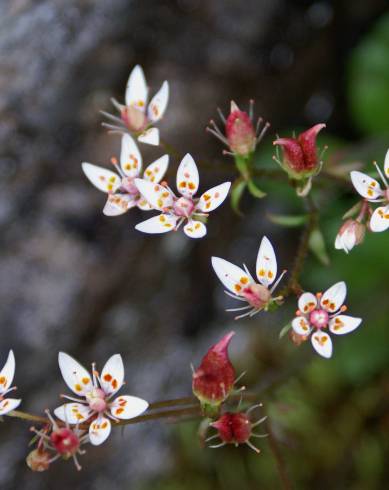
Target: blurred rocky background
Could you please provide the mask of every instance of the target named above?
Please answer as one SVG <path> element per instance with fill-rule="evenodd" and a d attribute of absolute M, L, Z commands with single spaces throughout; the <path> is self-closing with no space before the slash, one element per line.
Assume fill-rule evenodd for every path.
<path fill-rule="evenodd" d="M 245 383 L 270 389 L 265 399 L 273 409 L 277 434 L 296 489 L 337 489 L 370 490 L 387 488 L 388 470 L 389 393 L 388 258 L 388 233 L 372 236 L 348 257 L 331 247 L 343 213 L 355 202 L 355 195 L 331 187 L 319 197 L 331 261 L 330 269 L 310 260 L 304 276 L 306 287 L 324 289 L 341 278 L 350 283 L 349 305 L 355 315 L 364 317 L 363 328 L 348 339 L 338 339 L 332 363 L 314 358 L 307 345 L 297 349 L 277 334 L 293 313 L 294 300 L 276 315 L 264 315 L 236 324 L 223 308 L 230 304 L 210 268 L 210 256 L 214 254 L 253 266 L 261 235 L 268 234 L 277 248 L 281 268 L 290 267 L 301 230 L 285 230 L 266 221 L 266 212 L 299 209 L 286 187 L 263 183 L 270 196 L 261 202 L 247 196 L 242 204 L 246 218 L 240 218 L 225 205 L 211 217 L 208 237 L 196 243 L 179 233 L 162 236 L 144 236 L 133 229 L 144 217 L 138 210 L 112 220 L 101 215 L 105 197 L 87 182 L 79 165 L 84 160 L 107 166 L 110 155 L 119 155 L 119 138 L 103 130 L 99 110 L 110 110 L 110 96 L 122 100 L 128 75 L 134 64 L 142 64 L 149 84 L 155 91 L 166 78 L 171 83 L 171 100 L 161 127 L 162 138 L 176 148 L 180 155 L 190 152 L 199 164 L 202 188 L 236 177 L 232 163 L 221 154 L 222 147 L 204 131 L 218 105 L 227 113 L 231 98 L 243 107 L 254 97 L 257 112 L 271 122 L 272 128 L 257 159 L 271 165 L 271 142 L 274 134 L 326 121 L 330 158 L 381 162 L 388 144 L 389 114 L 389 23 L 386 0 L 353 1 L 202 0 L 0 0 L 0 261 L 1 363 L 12 346 L 17 358 L 16 382 L 26 411 L 38 412 L 58 404 L 58 394 L 65 390 L 57 365 L 58 350 L 68 351 L 87 365 L 94 360 L 101 366 L 111 353 L 120 352 L 125 360 L 128 392 L 152 400 L 190 394 L 190 362 L 197 363 L 208 347 L 231 327 L 240 332 L 232 344 L 232 355 L 241 370 L 249 370 Z M 47 474 L 33 474 L 25 467 L 29 425 L 10 418 L 1 427 L 0 460 L 0 485 L 2 489 L 185 490 L 279 489 L 279 480 L 265 440 L 259 457 L 245 449 L 202 450 L 196 442 L 196 423 L 177 426 L 156 422 L 118 430 L 101 448 L 89 448 L 80 474 L 68 463 L 58 462 Z M 141 147 L 146 164 L 162 154 L 162 148 Z M 299 358 L 305 359 L 305 370 L 293 369 Z M 171 158 L 170 175 L 174 173 L 180 158 Z"/>

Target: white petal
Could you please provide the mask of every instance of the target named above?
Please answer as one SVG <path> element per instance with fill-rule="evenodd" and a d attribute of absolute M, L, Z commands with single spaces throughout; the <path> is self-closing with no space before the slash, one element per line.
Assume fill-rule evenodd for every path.
<path fill-rule="evenodd" d="M 111 356 L 104 366 L 100 376 L 101 386 L 104 392 L 110 395 L 114 394 L 122 387 L 124 380 L 124 368 L 122 358 L 120 354 L 116 354 Z"/>
<path fill-rule="evenodd" d="M 231 184 L 230 182 L 225 182 L 210 189 L 201 195 L 201 196 L 195 209 L 205 212 L 211 212 L 223 203 L 227 196 L 230 188 Z"/>
<path fill-rule="evenodd" d="M 15 359 L 14 354 L 12 350 L 10 350 L 6 361 L 0 373 L 0 394 L 5 392 L 11 385 L 14 377 L 15 371 Z"/>
<path fill-rule="evenodd" d="M 199 175 L 197 166 L 190 154 L 186 154 L 182 160 L 179 166 L 177 171 L 176 182 L 177 188 L 180 194 L 187 197 L 191 197 L 197 192 L 199 184 Z"/>
<path fill-rule="evenodd" d="M 165 233 L 174 230 L 178 218 L 174 216 L 166 214 L 160 214 L 162 215 L 155 216 L 137 224 L 135 227 L 136 230 L 146 233 L 153 234 Z"/>
<path fill-rule="evenodd" d="M 143 70 L 139 65 L 136 65 L 130 74 L 127 84 L 126 89 L 125 98 L 125 102 L 127 106 L 132 105 L 145 112 L 148 95 L 148 90 Z"/>
<path fill-rule="evenodd" d="M 103 214 L 110 217 L 118 216 L 123 214 L 136 205 L 137 205 L 137 199 L 134 199 L 134 197 L 126 194 L 115 193 L 117 194 L 110 194 L 105 205 L 103 209 Z"/>
<path fill-rule="evenodd" d="M 162 118 L 166 109 L 168 103 L 169 95 L 169 85 L 167 81 L 164 81 L 160 89 L 152 99 L 148 107 L 148 117 L 152 122 L 156 122 Z"/>
<path fill-rule="evenodd" d="M 373 213 L 371 217 L 369 222 L 370 228 L 373 232 L 381 232 L 387 230 L 389 226 L 389 205 L 383 207 L 378 207 Z"/>
<path fill-rule="evenodd" d="M 262 239 L 259 249 L 256 262 L 256 272 L 258 280 L 265 286 L 269 285 L 273 283 L 276 277 L 277 273 L 277 263 L 275 253 L 272 245 L 265 235 Z"/>
<path fill-rule="evenodd" d="M 201 238 L 205 236 L 207 232 L 207 230 L 206 226 L 202 222 L 194 220 L 189 220 L 187 224 L 184 227 L 184 231 L 187 236 L 191 238 Z"/>
<path fill-rule="evenodd" d="M 227 289 L 236 294 L 240 295 L 243 288 L 252 283 L 251 279 L 245 271 L 239 267 L 221 258 L 217 257 L 212 257 L 212 265 L 215 272 L 219 279 Z"/>
<path fill-rule="evenodd" d="M 121 150 L 120 161 L 121 168 L 125 175 L 132 177 L 136 177 L 140 174 L 142 167 L 142 157 L 140 152 L 133 138 L 127 133 L 122 136 Z"/>
<path fill-rule="evenodd" d="M 113 416 L 122 419 L 130 419 L 138 416 L 145 412 L 149 406 L 148 402 L 140 398 L 132 396 L 124 395 L 115 399 L 112 404 L 110 409 Z"/>
<path fill-rule="evenodd" d="M 0 416 L 4 415 L 17 408 L 20 404 L 22 400 L 20 399 L 6 398 L 0 402 Z"/>
<path fill-rule="evenodd" d="M 389 148 L 386 153 L 384 164 L 384 174 L 388 179 L 389 177 Z"/>
<path fill-rule="evenodd" d="M 138 141 L 142 142 L 143 143 L 155 146 L 159 146 L 159 130 L 156 128 L 150 128 L 142 132 L 138 137 Z"/>
<path fill-rule="evenodd" d="M 136 204 L 139 209 L 143 211 L 149 211 L 154 209 L 142 196 L 137 202 L 137 204 Z"/>
<path fill-rule="evenodd" d="M 92 421 L 89 428 L 89 437 L 91 444 L 96 446 L 101 444 L 109 437 L 111 430 L 111 423 L 109 419 L 105 417 L 100 415 L 96 420 Z"/>
<path fill-rule="evenodd" d="M 88 163 L 82 163 L 82 168 L 86 176 L 93 185 L 98 189 L 103 192 L 114 192 L 120 187 L 121 183 L 121 178 L 115 173 L 111 171 L 101 167 Z"/>
<path fill-rule="evenodd" d="M 316 352 L 323 357 L 328 358 L 332 357 L 332 342 L 330 336 L 324 332 L 319 331 L 312 334 L 311 338 L 311 342 Z"/>
<path fill-rule="evenodd" d="M 350 174 L 352 182 L 355 188 L 360 195 L 366 199 L 371 200 L 377 199 L 379 197 L 383 194 L 383 192 L 378 181 L 363 173 L 358 171 L 352 171 Z"/>
<path fill-rule="evenodd" d="M 305 292 L 299 297 L 298 302 L 298 307 L 300 311 L 304 314 L 308 313 L 317 307 L 317 298 L 313 294 L 309 292 Z"/>
<path fill-rule="evenodd" d="M 337 283 L 328 289 L 323 295 L 320 301 L 322 307 L 328 311 L 333 313 L 339 309 L 344 303 L 347 292 L 346 283 L 342 281 Z"/>
<path fill-rule="evenodd" d="M 144 172 L 144 179 L 154 183 L 159 183 L 164 176 L 167 170 L 169 163 L 169 156 L 166 154 L 161 157 L 149 165 L 147 167 Z"/>
<path fill-rule="evenodd" d="M 338 315 L 331 319 L 329 323 L 329 330 L 334 334 L 342 335 L 351 332 L 357 328 L 361 324 L 362 320 L 361 318 L 353 317 L 346 315 Z"/>
<path fill-rule="evenodd" d="M 309 335 L 311 331 L 311 327 L 307 321 L 304 317 L 297 317 L 293 319 L 292 323 L 292 327 L 295 332 L 299 335 L 301 335 L 305 336 Z"/>
<path fill-rule="evenodd" d="M 172 207 L 173 203 L 173 196 L 170 190 L 165 187 L 158 184 L 147 181 L 143 179 L 135 179 L 134 182 L 139 191 L 146 200 L 156 209 L 163 211 L 168 208 Z"/>
<path fill-rule="evenodd" d="M 61 373 L 65 382 L 70 389 L 76 394 L 80 396 L 84 395 L 91 390 L 92 386 L 92 380 L 90 375 L 88 371 L 72 357 L 64 352 L 60 352 L 58 356 L 58 360 Z"/>
<path fill-rule="evenodd" d="M 83 404 L 79 403 L 66 403 L 54 409 L 54 413 L 56 417 L 66 423 L 71 424 L 78 424 L 83 422 L 89 419 L 93 412 L 89 407 Z"/>

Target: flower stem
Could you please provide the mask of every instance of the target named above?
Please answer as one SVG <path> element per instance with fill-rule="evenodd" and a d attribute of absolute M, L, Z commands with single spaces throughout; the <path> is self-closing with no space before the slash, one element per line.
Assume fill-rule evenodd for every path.
<path fill-rule="evenodd" d="M 290 481 L 286 467 L 285 461 L 281 452 L 276 438 L 273 432 L 269 419 L 266 419 L 265 424 L 266 430 L 268 437 L 269 446 L 275 460 L 277 469 L 282 485 L 283 490 L 291 490 L 292 486 Z"/>

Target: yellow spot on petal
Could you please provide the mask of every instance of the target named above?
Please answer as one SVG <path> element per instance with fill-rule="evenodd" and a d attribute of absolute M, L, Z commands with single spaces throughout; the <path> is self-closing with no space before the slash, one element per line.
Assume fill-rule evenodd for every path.
<path fill-rule="evenodd" d="M 80 384 L 76 384 L 75 386 L 75 390 L 78 391 L 82 391 L 82 388 Z"/>

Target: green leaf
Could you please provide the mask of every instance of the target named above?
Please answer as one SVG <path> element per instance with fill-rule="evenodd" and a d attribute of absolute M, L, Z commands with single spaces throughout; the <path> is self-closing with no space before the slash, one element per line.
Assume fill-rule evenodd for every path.
<path fill-rule="evenodd" d="M 266 195 L 267 194 L 257 187 L 253 180 L 249 179 L 247 183 L 249 192 L 255 197 L 258 198 L 262 198 L 266 196 Z"/>
<path fill-rule="evenodd" d="M 362 205 L 362 201 L 359 201 L 353 206 L 344 214 L 342 219 L 347 219 L 352 217 L 357 214 L 360 210 Z"/>
<path fill-rule="evenodd" d="M 292 327 L 292 323 L 290 322 L 282 328 L 279 334 L 279 339 L 283 338 L 289 331 Z"/>
<path fill-rule="evenodd" d="M 240 201 L 242 197 L 244 191 L 248 183 L 240 178 L 233 183 L 231 193 L 231 206 L 234 211 L 239 215 L 242 216 L 242 213 L 239 208 Z"/>
<path fill-rule="evenodd" d="M 279 214 L 268 213 L 267 216 L 270 221 L 275 224 L 287 227 L 297 227 L 301 226 L 305 224 L 307 220 L 307 215 L 277 215 Z"/>
<path fill-rule="evenodd" d="M 316 257 L 322 264 L 327 266 L 331 263 L 327 252 L 325 243 L 323 235 L 319 228 L 312 229 L 309 239 L 309 247 L 312 252 Z"/>

